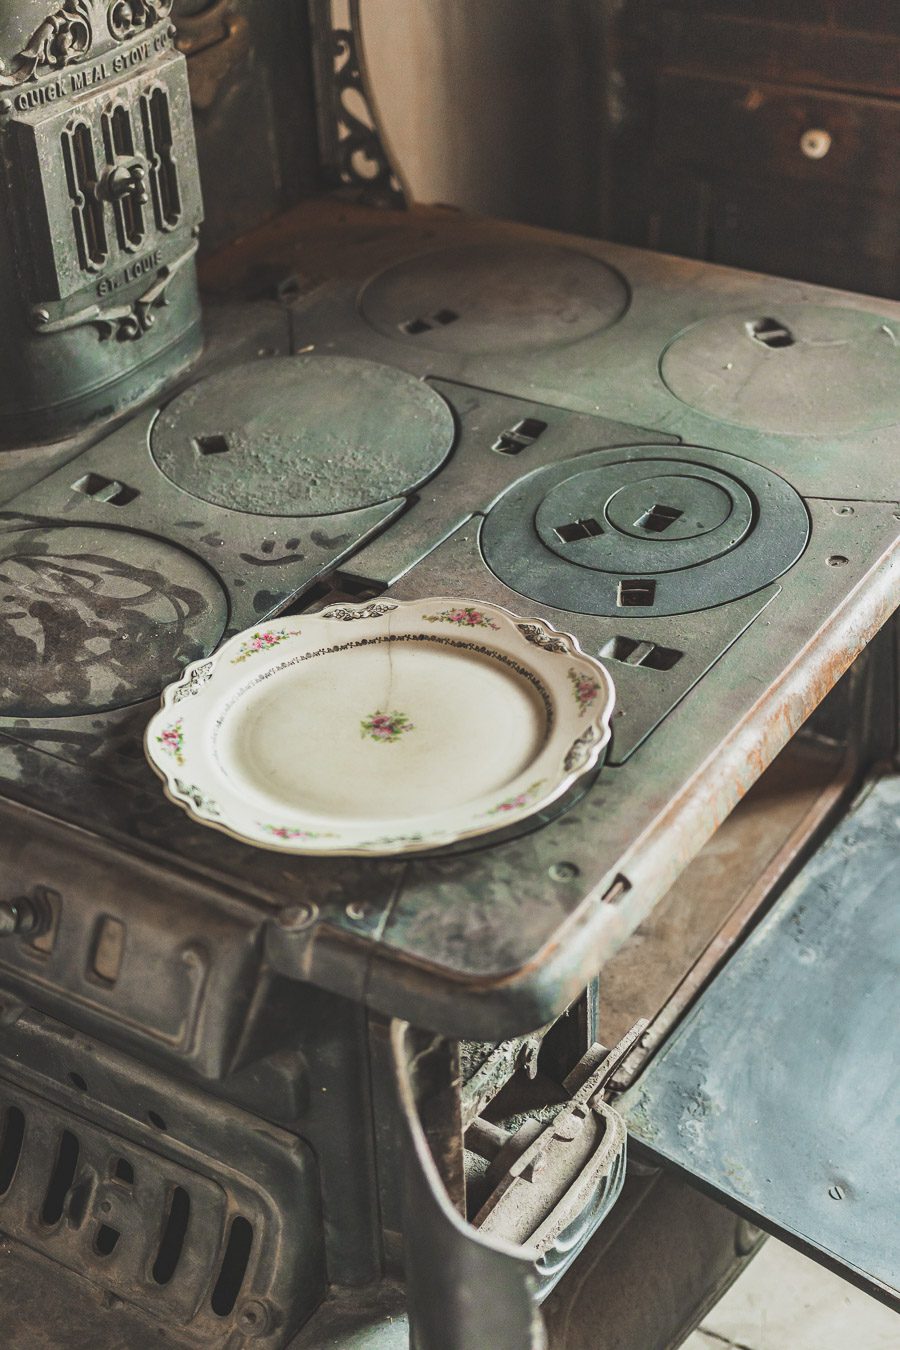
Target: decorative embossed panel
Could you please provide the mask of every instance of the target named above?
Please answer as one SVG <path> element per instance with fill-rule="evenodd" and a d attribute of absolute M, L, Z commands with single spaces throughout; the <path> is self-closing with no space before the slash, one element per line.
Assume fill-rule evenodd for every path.
<path fill-rule="evenodd" d="M 193 159 L 193 137 L 184 58 L 169 49 L 169 37 L 164 31 L 135 42 L 128 49 L 34 86 L 23 86 L 12 98 L 14 113 L 9 123 L 11 198 L 30 205 L 18 238 L 28 296 L 33 305 L 68 299 L 88 288 L 96 302 L 108 301 L 113 293 L 156 275 L 172 258 L 174 244 L 183 252 L 186 240 L 171 238 L 201 221 L 201 199 Z M 140 73 L 116 81 L 115 74 L 140 66 Z"/>

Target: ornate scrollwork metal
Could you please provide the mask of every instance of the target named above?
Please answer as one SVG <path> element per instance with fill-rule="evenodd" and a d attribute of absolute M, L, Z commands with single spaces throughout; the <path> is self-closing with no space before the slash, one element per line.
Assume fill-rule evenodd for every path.
<path fill-rule="evenodd" d="M 174 277 L 196 252 L 196 244 L 179 258 L 159 269 L 155 280 L 148 290 L 131 302 L 111 309 L 104 309 L 96 305 L 53 321 L 43 317 L 36 318 L 37 331 L 43 334 L 54 334 L 92 323 L 98 330 L 102 342 L 114 339 L 120 342 L 132 341 L 141 338 L 155 323 L 156 311 L 168 305 L 167 292 Z M 40 315 L 46 315 L 47 311 L 39 311 Z"/>
<path fill-rule="evenodd" d="M 107 22 L 111 35 L 119 41 L 125 41 L 156 24 L 169 16 L 173 7 L 173 0 L 111 0 L 108 10 Z"/>
<path fill-rule="evenodd" d="M 21 52 L 15 57 L 13 72 L 4 74 L 0 62 L 0 87 L 12 87 L 61 69 L 84 58 L 90 50 L 93 42 L 93 33 L 87 0 L 65 0 L 64 4 L 51 13 L 36 29 Z"/>
<path fill-rule="evenodd" d="M 398 172 L 392 164 L 379 129 L 362 50 L 358 0 L 349 0 L 349 25 L 335 25 L 332 0 L 309 0 L 314 41 L 319 123 L 319 137 L 323 166 L 342 185 L 360 189 L 371 203 L 402 207 L 406 205 L 406 196 Z"/>

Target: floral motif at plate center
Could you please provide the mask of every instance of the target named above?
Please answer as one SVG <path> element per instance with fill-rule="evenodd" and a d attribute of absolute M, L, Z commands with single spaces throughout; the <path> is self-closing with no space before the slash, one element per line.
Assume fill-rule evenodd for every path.
<path fill-rule="evenodd" d="M 387 743 L 392 743 L 397 741 L 405 734 L 414 730 L 415 726 L 407 716 L 400 712 L 383 712 L 378 710 L 360 722 L 362 737 Z"/>

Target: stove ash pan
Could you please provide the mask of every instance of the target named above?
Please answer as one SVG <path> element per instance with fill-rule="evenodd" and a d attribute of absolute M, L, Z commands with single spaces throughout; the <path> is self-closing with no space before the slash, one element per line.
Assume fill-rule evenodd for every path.
<path fill-rule="evenodd" d="M 185 61 L 172 47 L 171 0 L 145 0 L 139 5 L 113 0 L 74 0 L 58 8 L 41 1 L 7 6 L 0 18 L 0 150 L 6 169 L 6 210 L 0 214 L 0 360 L 5 376 L 0 389 L 0 444 L 55 438 L 139 401 L 193 359 L 200 346 L 200 313 L 193 262 L 202 210 Z"/>

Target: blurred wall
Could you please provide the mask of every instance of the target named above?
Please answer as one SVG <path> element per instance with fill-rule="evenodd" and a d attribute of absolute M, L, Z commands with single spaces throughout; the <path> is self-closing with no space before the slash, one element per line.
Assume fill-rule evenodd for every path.
<path fill-rule="evenodd" d="M 602 231 L 601 187 L 605 161 L 602 112 L 603 5 L 596 0 L 361 0 L 363 36 L 373 88 L 387 139 L 417 200 L 449 203 L 484 213 L 589 233 Z"/>

